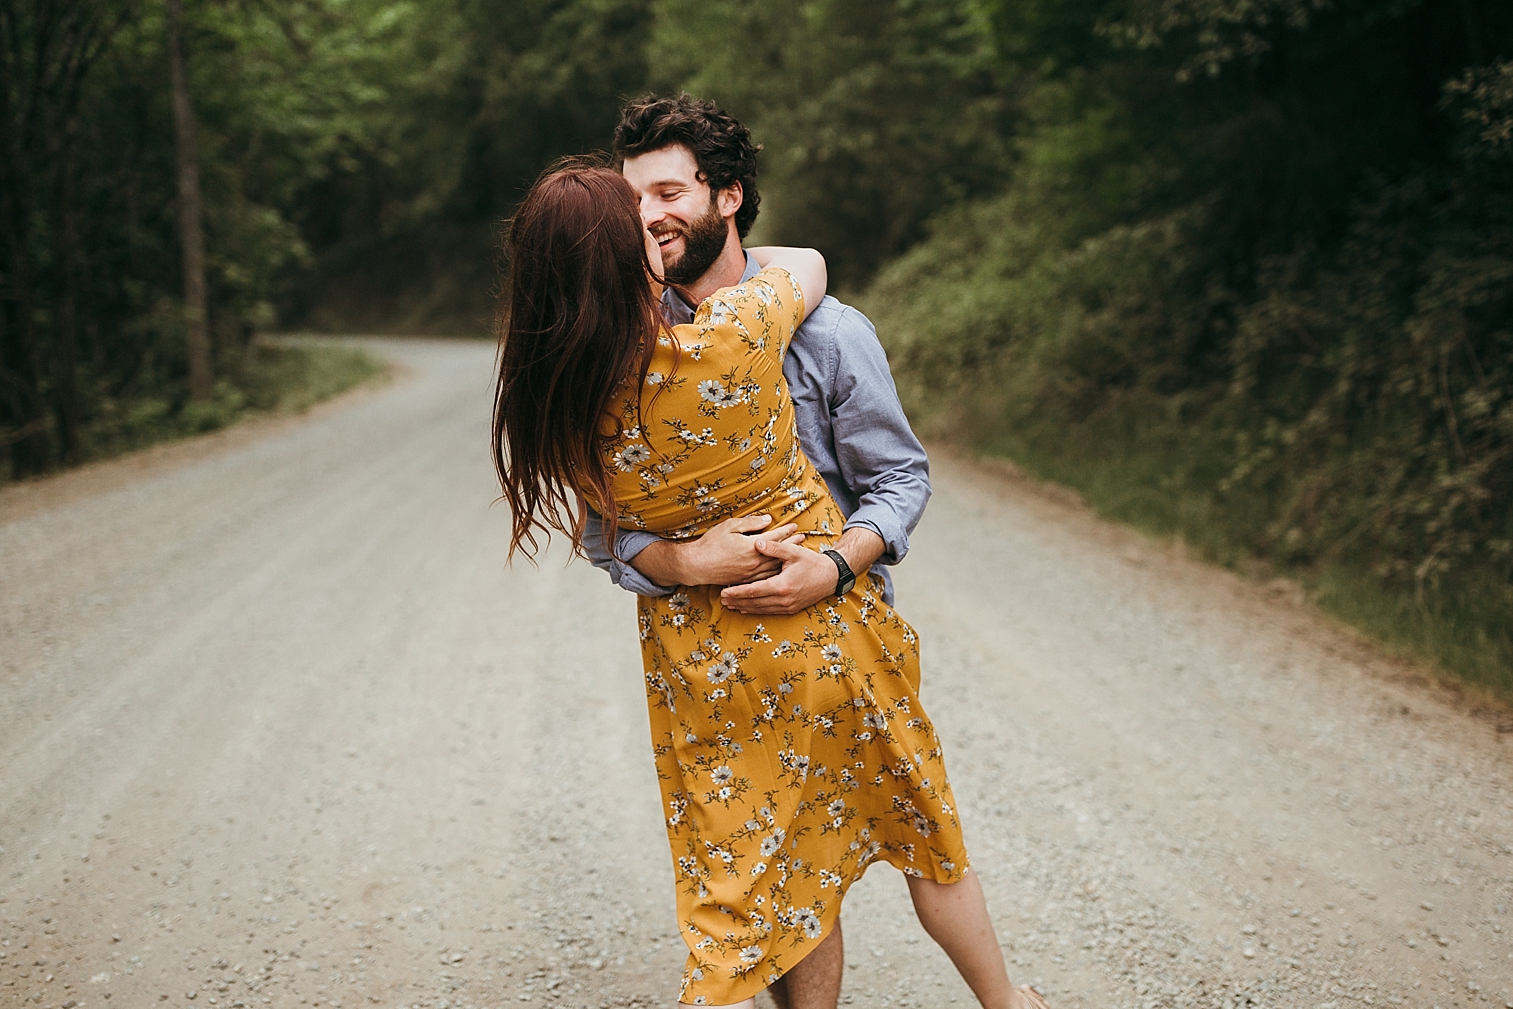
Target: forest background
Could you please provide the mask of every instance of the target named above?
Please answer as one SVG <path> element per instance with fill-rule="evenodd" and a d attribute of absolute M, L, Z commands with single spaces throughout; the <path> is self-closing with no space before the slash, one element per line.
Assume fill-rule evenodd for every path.
<path fill-rule="evenodd" d="M 267 392 L 267 353 L 252 337 L 268 330 L 484 334 L 492 314 L 498 228 L 536 173 L 556 155 L 606 147 L 623 96 L 684 88 L 722 102 L 765 143 L 757 240 L 819 246 L 841 291 L 877 322 L 907 406 L 922 430 L 1079 488 L 1100 512 L 1183 542 L 1252 576 L 1296 578 L 1323 607 L 1471 681 L 1513 697 L 1513 6 L 1499 0 L 305 0 L 0 0 L 0 481 L 27 477 L 140 442 L 160 431 L 211 428 Z M 203 262 L 204 313 L 186 307 L 186 263 Z M 185 258 L 196 217 L 205 251 Z M 200 192 L 187 214 L 185 166 Z M 174 37 L 183 71 L 175 108 Z M 191 360 L 202 331 L 209 361 Z"/>

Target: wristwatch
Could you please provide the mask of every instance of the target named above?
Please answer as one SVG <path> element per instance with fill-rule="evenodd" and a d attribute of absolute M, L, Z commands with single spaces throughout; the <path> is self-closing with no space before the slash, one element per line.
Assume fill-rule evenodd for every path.
<path fill-rule="evenodd" d="M 828 550 L 821 551 L 835 563 L 838 571 L 838 580 L 835 593 L 836 597 L 842 597 L 849 593 L 855 585 L 857 579 L 844 557 L 838 551 Z"/>

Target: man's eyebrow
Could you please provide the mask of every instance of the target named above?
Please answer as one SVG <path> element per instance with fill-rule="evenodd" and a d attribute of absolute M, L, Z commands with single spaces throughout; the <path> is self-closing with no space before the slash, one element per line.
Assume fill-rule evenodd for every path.
<path fill-rule="evenodd" d="M 687 180 L 677 179 L 665 179 L 652 182 L 647 184 L 647 188 L 659 188 L 673 186 L 687 186 L 690 184 Z"/>

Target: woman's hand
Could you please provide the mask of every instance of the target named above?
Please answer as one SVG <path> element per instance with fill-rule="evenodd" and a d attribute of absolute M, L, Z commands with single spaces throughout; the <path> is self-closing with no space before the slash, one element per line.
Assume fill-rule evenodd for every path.
<path fill-rule="evenodd" d="M 803 313 L 806 318 L 823 298 L 826 292 L 828 277 L 825 261 L 822 255 L 815 249 L 787 247 L 757 247 L 746 250 L 754 257 L 761 268 L 773 266 L 787 270 L 794 278 L 803 293 Z"/>

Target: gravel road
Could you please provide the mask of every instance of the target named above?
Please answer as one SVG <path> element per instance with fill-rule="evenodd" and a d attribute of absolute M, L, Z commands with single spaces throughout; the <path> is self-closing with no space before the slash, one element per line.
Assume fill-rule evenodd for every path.
<path fill-rule="evenodd" d="M 631 600 L 585 564 L 504 567 L 506 524 L 486 456 L 492 346 L 483 343 L 382 341 L 405 377 L 304 420 L 93 487 L 87 470 L 41 507 L 13 507 L 25 488 L 0 495 L 0 1006 L 341 1007 L 670 1006 L 682 957 L 648 739 Z M 925 699 L 942 733 L 971 848 L 1017 980 L 1037 981 L 1058 1007 L 1513 1006 L 1513 735 L 1288 598 L 1153 545 L 1013 476 L 942 456 L 935 460 L 936 496 L 898 579 L 900 605 L 925 640 Z M 971 998 L 911 916 L 902 880 L 882 865 L 859 884 L 846 904 L 846 1003 L 861 1006 L 966 1006 Z"/>

